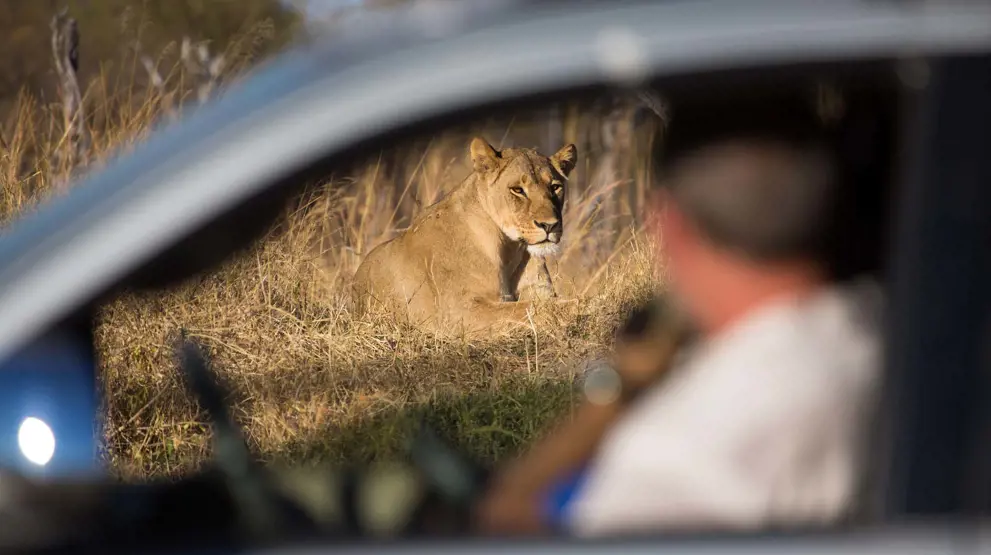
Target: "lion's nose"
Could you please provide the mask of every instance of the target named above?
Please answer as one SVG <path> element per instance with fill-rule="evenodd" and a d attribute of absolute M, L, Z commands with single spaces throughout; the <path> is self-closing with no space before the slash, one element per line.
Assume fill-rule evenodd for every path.
<path fill-rule="evenodd" d="M 535 225 L 540 228 L 544 230 L 546 234 L 550 234 L 556 232 L 560 232 L 561 228 L 561 223 L 560 219 L 553 219 L 555 220 L 541 221 L 534 220 Z"/>

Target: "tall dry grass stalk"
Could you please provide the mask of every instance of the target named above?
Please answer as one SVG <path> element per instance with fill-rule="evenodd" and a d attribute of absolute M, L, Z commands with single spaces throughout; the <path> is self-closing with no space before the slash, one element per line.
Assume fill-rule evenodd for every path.
<path fill-rule="evenodd" d="M 640 230 L 639 214 L 650 178 L 639 136 L 649 127 L 649 118 L 633 126 L 634 110 L 626 107 L 627 140 L 620 148 L 600 136 L 607 114 L 577 103 L 564 103 L 553 110 L 507 116 L 395 145 L 352 167 L 340 169 L 312 187 L 286 211 L 285 223 L 246 253 L 217 270 L 168 291 L 151 294 L 128 294 L 107 304 L 98 317 L 97 338 L 106 396 L 108 459 L 124 476 L 180 473 L 196 466 L 206 456 L 207 430 L 180 385 L 170 346 L 181 330 L 204 343 L 233 392 L 235 410 L 254 448 L 269 459 L 358 461 L 399 455 L 407 423 L 420 415 L 482 460 L 491 462 L 520 447 L 541 431 L 547 420 L 567 411 L 573 400 L 572 381 L 586 361 L 609 352 L 613 330 L 628 309 L 654 292 L 653 246 Z M 372 247 L 402 231 L 422 211 L 466 177 L 468 138 L 478 134 L 505 145 L 535 145 L 550 153 L 566 141 L 578 144 L 581 164 L 569 182 L 563 254 L 549 265 L 558 295 L 579 301 L 553 315 L 558 325 L 480 341 L 430 336 L 389 315 L 354 316 L 349 309 L 349 280 L 361 259 Z M 204 89 L 181 59 L 168 69 L 139 48 L 129 49 L 131 79 L 118 86 L 104 78 L 85 87 L 82 104 L 94 167 L 143 138 L 156 122 L 180 111 L 183 103 Z M 73 169 L 56 163 L 62 133 L 60 108 L 23 95 L 3 125 L 4 150 L 0 155 L 0 217 L 4 222 L 39 205 Z M 239 51 L 224 52 L 229 73 L 219 76 L 222 82 L 238 72 Z M 598 167 L 619 148 L 606 179 Z M 540 277 L 532 267 L 524 280 L 524 289 Z M 211 66 L 209 55 L 198 62 Z"/>

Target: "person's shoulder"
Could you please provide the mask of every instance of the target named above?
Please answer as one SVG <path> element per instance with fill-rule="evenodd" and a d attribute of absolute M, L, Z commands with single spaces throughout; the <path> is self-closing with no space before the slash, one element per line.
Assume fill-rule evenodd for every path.
<path fill-rule="evenodd" d="M 806 380 L 820 374 L 836 380 L 838 373 L 869 374 L 876 372 L 881 344 L 881 320 L 884 294 L 875 282 L 861 281 L 829 285 L 810 297 L 796 302 L 786 301 L 767 306 L 716 345 L 708 359 L 700 362 L 706 366 L 725 368 L 728 374 L 737 374 L 737 368 L 746 367 L 747 379 Z"/>
<path fill-rule="evenodd" d="M 881 287 L 874 281 L 864 279 L 851 282 L 830 285 L 817 295 L 795 308 L 794 327 L 790 332 L 782 335 L 782 340 L 770 349 L 776 352 L 774 357 L 783 372 L 802 374 L 820 373 L 822 379 L 833 381 L 848 379 L 863 383 L 873 381 L 880 370 L 880 360 L 882 345 L 882 324 L 884 297 Z"/>
<path fill-rule="evenodd" d="M 880 321 L 883 298 L 881 289 L 874 283 L 861 282 L 831 285 L 800 302 L 784 301 L 770 303 L 719 337 L 698 344 L 681 355 L 670 377 L 651 396 L 663 410 L 676 410 L 672 406 L 684 406 L 686 411 L 699 404 L 706 406 L 722 401 L 745 405 L 767 403 L 778 397 L 805 398 L 834 398 L 870 388 L 880 374 L 882 341 Z"/>
<path fill-rule="evenodd" d="M 806 317 L 809 324 L 806 336 L 809 343 L 819 345 L 824 349 L 830 349 L 837 345 L 861 345 L 878 348 L 881 340 L 882 322 L 885 301 L 883 290 L 876 281 L 866 278 L 829 286 L 806 307 Z"/>
<path fill-rule="evenodd" d="M 831 294 L 837 299 L 837 303 L 845 309 L 852 329 L 860 333 L 866 334 L 871 337 L 877 337 L 881 332 L 886 301 L 886 297 L 883 287 L 875 278 L 864 277 L 841 284 L 835 285 L 830 288 Z"/>

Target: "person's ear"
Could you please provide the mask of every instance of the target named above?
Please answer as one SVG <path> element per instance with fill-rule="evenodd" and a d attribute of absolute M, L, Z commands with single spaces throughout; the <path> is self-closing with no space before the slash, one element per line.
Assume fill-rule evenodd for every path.
<path fill-rule="evenodd" d="M 487 173 L 496 170 L 498 167 L 499 152 L 495 149 L 485 140 L 479 137 L 475 137 L 470 144 L 470 157 L 475 171 L 479 173 Z"/>

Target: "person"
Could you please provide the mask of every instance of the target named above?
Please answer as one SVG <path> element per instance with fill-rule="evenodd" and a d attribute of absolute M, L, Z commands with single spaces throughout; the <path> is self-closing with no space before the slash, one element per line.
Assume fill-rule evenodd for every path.
<path fill-rule="evenodd" d="M 839 173 L 833 149 L 812 105 L 803 93 L 781 89 L 717 98 L 690 96 L 669 102 L 670 121 L 655 153 L 658 187 L 650 206 L 667 284 L 668 317 L 648 332 L 632 334 L 617 344 L 613 370 L 619 385 L 612 396 L 589 397 L 575 413 L 522 457 L 498 469 L 475 514 L 480 531 L 493 534 L 530 534 L 561 530 L 583 537 L 671 530 L 739 530 L 837 524 L 857 511 L 880 372 L 879 316 L 883 299 L 873 279 L 834 281 L 825 256 Z M 694 342 L 682 340 L 687 323 L 696 334 Z"/>

